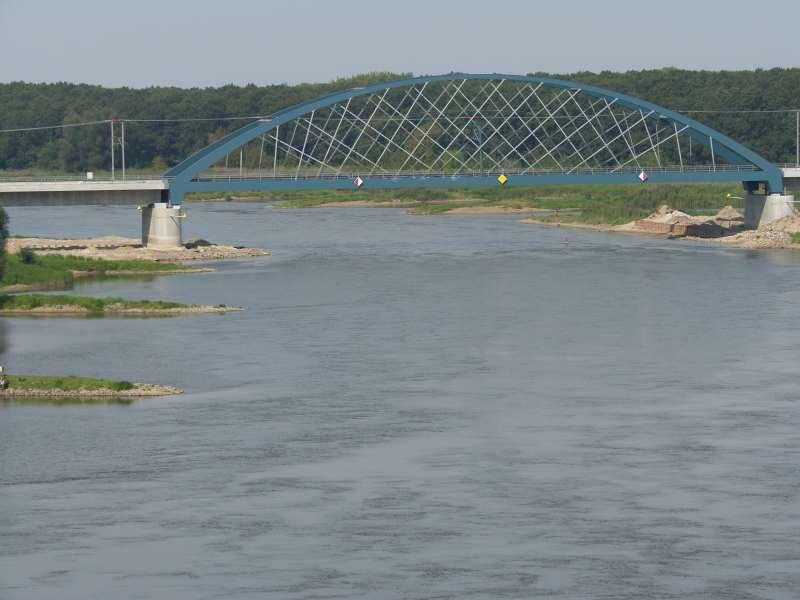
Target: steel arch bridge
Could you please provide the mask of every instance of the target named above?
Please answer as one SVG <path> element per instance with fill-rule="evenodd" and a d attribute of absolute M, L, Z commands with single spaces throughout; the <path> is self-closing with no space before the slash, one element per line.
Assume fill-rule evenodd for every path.
<path fill-rule="evenodd" d="M 761 184 L 767 192 L 783 192 L 783 172 L 767 160 L 723 134 L 674 111 L 628 95 L 581 83 L 533 76 L 453 73 L 392 81 L 336 92 L 292 106 L 247 124 L 198 151 L 168 171 L 170 203 L 178 204 L 187 192 L 377 188 L 508 186 L 549 184 L 738 181 L 753 189 Z"/>

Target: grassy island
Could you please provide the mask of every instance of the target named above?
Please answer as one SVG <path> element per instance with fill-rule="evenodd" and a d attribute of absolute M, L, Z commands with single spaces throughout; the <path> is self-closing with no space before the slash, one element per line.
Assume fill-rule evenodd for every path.
<path fill-rule="evenodd" d="M 99 390 L 126 391 L 135 388 L 134 384 L 128 381 L 119 381 L 73 376 L 14 375 L 8 375 L 8 389 L 45 390 L 59 389 L 65 391 L 95 391 Z"/>
<path fill-rule="evenodd" d="M 183 393 L 180 389 L 169 386 L 135 383 L 128 381 L 121 381 L 74 376 L 62 376 L 24 375 L 6 375 L 7 388 L 0 391 L 0 396 L 13 397 L 51 397 L 55 398 L 72 397 L 129 397 L 173 395 Z"/>
<path fill-rule="evenodd" d="M 0 295 L 0 314 L 63 314 L 67 315 L 82 314 L 93 316 L 120 314 L 138 315 L 147 316 L 174 315 L 196 313 L 220 313 L 238 309 L 224 305 L 210 306 L 187 304 L 172 302 L 145 300 L 129 300 L 111 297 L 101 298 L 56 294 L 52 295 L 40 294 L 17 294 L 15 295 Z"/>
<path fill-rule="evenodd" d="M 161 274 L 186 270 L 180 265 L 175 263 L 140 260 L 109 260 L 57 255 L 40 255 L 29 251 L 17 254 L 9 254 L 6 258 L 5 270 L 0 284 L 3 288 L 13 286 L 68 287 L 76 277 L 88 275 L 104 276 L 111 275 L 136 275 Z"/>

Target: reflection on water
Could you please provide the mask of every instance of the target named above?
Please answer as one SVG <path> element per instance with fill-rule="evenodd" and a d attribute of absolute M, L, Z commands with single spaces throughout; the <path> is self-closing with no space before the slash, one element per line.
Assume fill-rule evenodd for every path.
<path fill-rule="evenodd" d="M 4 363 L 8 349 L 8 340 L 7 327 L 6 322 L 4 318 L 0 317 L 0 365 L 4 364 Z"/>
<path fill-rule="evenodd" d="M 160 277 L 147 281 L 84 281 L 81 294 L 245 306 L 243 313 L 163 319 L 0 319 L 0 338 L 12 344 L 2 357 L 19 372 L 70 374 L 171 384 L 186 389 L 185 396 L 145 399 L 130 404 L 0 404 L 0 597 L 84 599 L 108 597 L 230 598 L 793 598 L 800 588 L 797 518 L 799 471 L 800 255 L 788 252 L 750 253 L 699 243 L 525 226 L 506 216 L 411 217 L 399 210 L 285 210 L 227 204 L 189 206 L 186 236 L 273 249 L 269 258 L 220 265 L 217 273 Z M 126 209 L 9 209 L 15 234 L 136 235 L 136 216 Z"/>

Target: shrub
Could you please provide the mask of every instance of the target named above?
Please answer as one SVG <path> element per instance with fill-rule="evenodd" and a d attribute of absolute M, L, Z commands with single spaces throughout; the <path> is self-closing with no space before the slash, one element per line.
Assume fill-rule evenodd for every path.
<path fill-rule="evenodd" d="M 0 279 L 2 279 L 5 265 L 5 246 L 8 233 L 7 225 L 8 221 L 7 216 L 4 210 L 0 207 Z"/>
<path fill-rule="evenodd" d="M 19 252 L 20 261 L 25 264 L 34 264 L 36 260 L 36 256 L 34 252 L 30 248 L 24 247 Z"/>

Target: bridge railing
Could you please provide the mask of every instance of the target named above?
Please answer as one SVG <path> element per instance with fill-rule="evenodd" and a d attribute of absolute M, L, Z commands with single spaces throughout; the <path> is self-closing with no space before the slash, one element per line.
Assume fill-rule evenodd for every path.
<path fill-rule="evenodd" d="M 120 184 L 131 183 L 164 179 L 168 179 L 164 175 L 157 173 L 138 173 L 126 176 L 123 180 L 119 175 L 113 178 L 109 175 L 101 175 L 88 179 L 85 174 L 75 175 L 66 174 L 62 175 L 9 175 L 0 176 L 0 183 L 22 183 L 29 182 L 36 183 L 59 182 L 83 182 L 87 184 L 98 183 L 113 183 Z"/>
<path fill-rule="evenodd" d="M 338 174 L 279 173 L 275 174 L 263 171 L 249 170 L 233 173 L 215 173 L 209 170 L 192 180 L 196 182 L 211 182 L 251 180 L 264 181 L 318 180 L 325 181 L 353 180 L 357 175 L 365 178 L 382 180 L 440 178 L 489 177 L 528 175 L 563 175 L 567 174 L 596 175 L 615 173 L 639 173 L 643 167 L 626 167 L 620 168 L 609 167 L 607 168 L 560 169 L 552 168 L 457 171 L 413 171 L 371 173 L 356 170 Z M 136 173 L 125 178 L 102 175 L 88 179 L 83 175 L 26 175 L 0 176 L 0 183 L 14 183 L 81 182 L 89 186 L 95 183 L 126 185 L 133 183 L 157 180 L 169 180 L 170 178 L 158 173 Z M 753 165 L 718 165 L 714 166 L 664 165 L 660 167 L 644 167 L 646 173 L 753 172 L 759 170 Z M 782 168 L 797 168 L 794 163 L 776 165 Z"/>
<path fill-rule="evenodd" d="M 334 181 L 351 180 L 358 176 L 374 180 L 381 180 L 441 178 L 490 177 L 528 175 L 563 175 L 567 174 L 598 175 L 617 173 L 639 173 L 643 167 L 610 168 L 558 169 L 518 169 L 471 171 L 412 171 L 372 173 L 355 171 L 347 173 L 333 174 L 273 174 L 260 171 L 243 171 L 239 173 L 216 174 L 208 171 L 193 179 L 196 182 L 216 182 L 249 180 L 266 181 L 283 181 L 306 180 Z M 661 173 L 752 172 L 759 170 L 754 165 L 676 166 L 647 167 L 643 168 L 648 174 Z"/>

